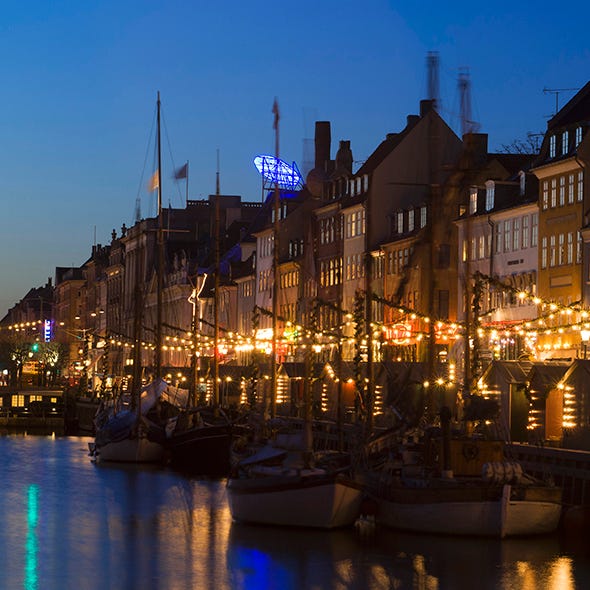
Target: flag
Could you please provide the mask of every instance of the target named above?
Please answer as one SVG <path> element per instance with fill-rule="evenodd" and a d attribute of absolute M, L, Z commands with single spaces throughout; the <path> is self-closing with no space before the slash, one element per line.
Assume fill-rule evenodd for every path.
<path fill-rule="evenodd" d="M 159 188 L 159 172 L 157 169 L 150 179 L 149 183 L 148 184 L 148 190 L 151 192 Z"/>
<path fill-rule="evenodd" d="M 188 174 L 188 162 L 182 166 L 175 171 L 174 175 L 174 179 L 183 179 L 187 178 Z"/>
<path fill-rule="evenodd" d="M 278 128 L 279 116 L 279 109 L 277 99 L 275 98 L 273 105 L 272 112 L 274 115 L 273 129 L 277 129 Z"/>

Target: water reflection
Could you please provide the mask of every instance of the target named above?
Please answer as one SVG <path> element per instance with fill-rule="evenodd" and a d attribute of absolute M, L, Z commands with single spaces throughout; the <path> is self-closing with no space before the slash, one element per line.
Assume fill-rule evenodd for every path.
<path fill-rule="evenodd" d="M 5 526 L 0 530 L 0 567 L 2 588 L 33 590 L 102 589 L 157 590 L 196 589 L 297 589 L 320 588 L 377 590 L 414 588 L 429 589 L 573 590 L 590 587 L 590 565 L 587 540 L 583 550 L 574 552 L 557 537 L 504 540 L 468 539 L 405 534 L 360 523 L 355 529 L 327 532 L 241 525 L 231 522 L 225 494 L 225 482 L 190 479 L 171 471 L 142 467 L 112 467 L 91 464 L 87 455 L 87 439 L 31 436 L 21 437 L 0 437 L 0 480 L 0 517 Z"/>

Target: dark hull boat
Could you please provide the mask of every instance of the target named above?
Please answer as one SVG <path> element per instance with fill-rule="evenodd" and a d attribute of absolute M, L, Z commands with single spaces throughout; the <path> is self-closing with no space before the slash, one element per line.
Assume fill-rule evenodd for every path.
<path fill-rule="evenodd" d="M 215 477 L 223 477 L 229 474 L 230 467 L 230 450 L 232 439 L 232 426 L 230 421 L 222 414 L 216 417 L 211 410 L 208 416 L 202 411 L 182 412 L 178 418 L 169 425 L 166 445 L 171 467 L 180 471 L 197 475 L 205 475 Z"/>

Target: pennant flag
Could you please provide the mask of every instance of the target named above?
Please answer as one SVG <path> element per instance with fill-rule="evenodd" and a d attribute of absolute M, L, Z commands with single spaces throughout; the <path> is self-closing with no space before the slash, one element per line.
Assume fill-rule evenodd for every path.
<path fill-rule="evenodd" d="M 175 171 L 174 176 L 175 179 L 183 179 L 187 178 L 188 174 L 188 162 L 182 166 Z"/>
<path fill-rule="evenodd" d="M 159 172 L 157 169 L 150 179 L 149 183 L 148 184 L 148 190 L 151 192 L 159 188 Z"/>
<path fill-rule="evenodd" d="M 275 98 L 273 105 L 272 112 L 274 115 L 273 129 L 277 129 L 278 128 L 279 116 L 279 109 L 277 99 Z"/>

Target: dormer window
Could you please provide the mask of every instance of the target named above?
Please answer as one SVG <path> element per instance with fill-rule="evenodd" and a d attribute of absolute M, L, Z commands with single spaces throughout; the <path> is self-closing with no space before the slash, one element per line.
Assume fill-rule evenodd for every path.
<path fill-rule="evenodd" d="M 519 171 L 519 192 L 520 196 L 524 196 L 525 195 L 526 183 L 526 175 L 524 171 Z"/>
<path fill-rule="evenodd" d="M 569 134 L 567 130 L 563 132 L 562 137 L 562 154 L 565 155 L 568 153 Z"/>
<path fill-rule="evenodd" d="M 494 207 L 494 201 L 495 185 L 494 181 L 486 181 L 486 211 L 491 211 Z"/>
<path fill-rule="evenodd" d="M 427 208 L 424 204 L 420 209 L 420 227 L 421 229 L 425 227 L 427 222 Z"/>
<path fill-rule="evenodd" d="M 553 136 L 550 136 L 549 149 L 549 157 L 554 158 L 556 154 L 556 139 L 555 135 L 551 135 Z"/>
<path fill-rule="evenodd" d="M 404 211 L 401 211 L 397 213 L 397 228 L 398 234 L 402 234 L 404 230 L 403 217 L 404 217 L 403 212 Z"/>
<path fill-rule="evenodd" d="M 414 231 L 415 223 L 415 213 L 414 209 L 410 209 L 409 211 L 408 209 L 408 232 L 410 232 Z"/>
<path fill-rule="evenodd" d="M 580 126 L 576 128 L 575 135 L 575 145 L 576 147 L 581 143 L 582 139 L 582 127 Z"/>

